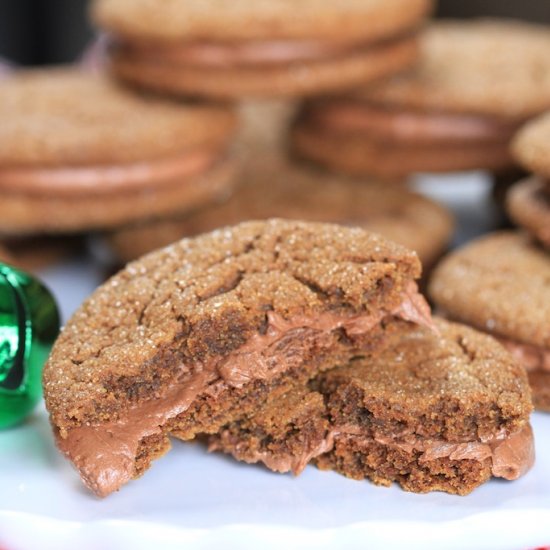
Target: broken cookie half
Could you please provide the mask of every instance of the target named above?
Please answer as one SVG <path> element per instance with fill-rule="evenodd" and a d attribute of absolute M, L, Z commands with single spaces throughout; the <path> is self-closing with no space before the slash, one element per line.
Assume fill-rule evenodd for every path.
<path fill-rule="evenodd" d="M 440 491 L 465 495 L 493 476 L 513 480 L 527 472 L 534 462 L 534 448 L 529 416 L 532 409 L 529 387 L 525 372 L 495 340 L 464 326 L 437 320 L 438 334 L 423 327 L 404 323 L 387 338 L 385 349 L 375 357 L 356 357 L 345 365 L 321 374 L 310 383 L 310 389 L 293 390 L 259 409 L 253 416 L 230 423 L 217 434 L 210 437 L 210 450 L 221 450 L 247 462 L 262 462 L 274 471 L 299 473 L 312 458 L 321 469 L 331 469 L 353 479 L 369 479 L 382 486 L 397 482 L 406 490 L 415 492 Z"/>
<path fill-rule="evenodd" d="M 176 243 L 133 262 L 93 293 L 67 324 L 59 338 L 44 369 L 44 394 L 58 447 L 76 467 L 86 485 L 99 496 L 105 496 L 142 474 L 154 459 L 170 449 L 169 436 L 187 440 L 199 434 L 214 434 L 230 423 L 247 417 L 262 404 L 306 383 L 320 373 L 359 355 L 367 357 L 377 351 L 403 322 L 432 326 L 429 309 L 413 281 L 421 275 L 417 255 L 364 230 L 325 224 L 270 220 L 263 222 L 249 222 Z"/>

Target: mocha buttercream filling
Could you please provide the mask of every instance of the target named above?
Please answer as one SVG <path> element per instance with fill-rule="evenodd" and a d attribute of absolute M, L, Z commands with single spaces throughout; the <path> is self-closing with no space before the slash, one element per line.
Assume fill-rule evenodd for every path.
<path fill-rule="evenodd" d="M 365 436 L 361 435 L 361 430 L 354 427 L 337 427 L 338 437 L 348 438 L 353 438 L 355 442 L 363 443 L 367 449 L 370 443 L 375 442 L 390 448 L 394 448 L 405 452 L 409 454 L 418 453 L 418 463 L 421 464 L 443 458 L 455 461 L 472 460 L 483 462 L 487 459 L 491 459 L 491 471 L 493 476 L 511 480 L 517 479 L 526 473 L 534 464 L 535 454 L 533 432 L 529 422 L 517 432 L 507 435 L 500 434 L 494 438 L 486 441 L 451 442 L 441 439 L 432 439 L 424 438 L 414 434 L 393 437 L 384 435 Z"/>
<path fill-rule="evenodd" d="M 219 42 L 199 41 L 183 43 L 143 43 L 125 41 L 113 44 L 114 50 L 130 57 L 153 62 L 217 68 L 247 66 L 288 64 L 296 62 L 318 61 L 330 58 L 335 58 L 363 50 L 368 50 L 394 42 L 409 40 L 414 31 L 410 31 L 396 38 L 375 41 L 325 40 L 279 40 Z"/>
<path fill-rule="evenodd" d="M 182 183 L 187 179 L 207 171 L 222 155 L 219 151 L 203 150 L 194 150 L 180 155 L 142 162 L 114 165 L 51 167 L 0 167 L 0 188 L 10 192 L 51 193 L 71 194 L 87 192 L 94 193 L 135 190 L 152 187 L 174 181 Z"/>
<path fill-rule="evenodd" d="M 335 432 L 331 430 L 323 438 L 307 440 L 302 446 L 300 452 L 275 452 L 267 450 L 257 450 L 253 451 L 248 448 L 241 449 L 240 441 L 237 436 L 232 443 L 231 453 L 236 459 L 251 463 L 261 462 L 268 468 L 273 471 L 281 473 L 291 472 L 295 475 L 299 475 L 313 458 L 329 452 L 333 449 Z M 208 448 L 209 452 L 223 450 L 223 446 L 219 441 L 214 439 L 209 444 Z"/>
<path fill-rule="evenodd" d="M 137 404 L 122 412 L 117 420 L 94 425 L 86 424 L 57 434 L 57 444 L 64 454 L 74 463 L 86 485 L 99 496 L 105 496 L 118 489 L 135 475 L 135 459 L 140 442 L 145 438 L 162 433 L 167 424 L 186 411 L 199 396 L 215 395 L 227 387 L 239 388 L 254 380 L 270 380 L 295 367 L 300 366 L 307 352 L 321 353 L 328 350 L 333 343 L 333 331 L 342 330 L 352 339 L 367 334 L 386 317 L 394 317 L 427 326 L 435 330 L 427 303 L 413 284 L 404 291 L 401 304 L 391 312 L 381 310 L 370 314 L 344 315 L 340 313 L 324 312 L 315 317 L 299 316 L 288 320 L 272 312 L 267 313 L 268 323 L 264 334 L 256 333 L 242 346 L 227 357 L 217 358 L 205 363 L 195 363 L 192 375 L 183 382 L 168 388 L 163 394 Z"/>
<path fill-rule="evenodd" d="M 306 116 L 307 121 L 329 132 L 348 134 L 357 133 L 379 139 L 417 144 L 421 142 L 442 141 L 465 141 L 504 142 L 510 140 L 522 123 L 501 120 L 491 117 L 473 114 L 448 113 L 444 112 L 407 110 L 403 108 L 387 107 L 357 100 L 333 100 L 310 109 Z"/>

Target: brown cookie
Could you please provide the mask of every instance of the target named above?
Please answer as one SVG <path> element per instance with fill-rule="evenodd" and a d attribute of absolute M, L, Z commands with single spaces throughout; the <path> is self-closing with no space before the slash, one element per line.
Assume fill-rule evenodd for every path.
<path fill-rule="evenodd" d="M 307 105 L 298 120 L 293 133 L 294 150 L 300 155 L 333 169 L 358 174 L 371 174 L 390 179 L 401 178 L 415 172 L 444 172 L 477 169 L 504 172 L 515 166 L 509 151 L 509 144 L 515 132 L 524 121 L 550 108 L 550 63 L 547 52 L 550 48 L 550 30 L 542 26 L 506 21 L 479 20 L 436 22 L 423 34 L 421 63 L 415 71 L 343 97 L 313 102 Z"/>
<path fill-rule="evenodd" d="M 44 369 L 44 396 L 59 447 L 74 463 L 86 484 L 99 495 L 107 495 L 148 468 L 152 459 L 169 449 L 168 435 L 190 440 L 198 433 L 215 433 L 224 425 L 256 409 L 270 391 L 285 389 L 359 353 L 367 353 L 379 344 L 397 318 L 430 325 L 429 310 L 412 281 L 421 274 L 416 254 L 364 230 L 327 224 L 270 220 L 263 222 L 251 222 L 182 241 L 130 264 L 96 291 L 65 326 Z"/>
<path fill-rule="evenodd" d="M 0 131 L 0 232 L 7 234 L 74 231 L 110 227 L 162 214 L 181 212 L 227 192 L 234 169 L 228 154 L 229 141 L 235 128 L 235 116 L 227 106 L 167 103 L 160 100 L 131 94 L 100 76 L 81 73 L 71 68 L 45 71 L 23 71 L 3 83 L 0 89 L 0 112 L 3 122 Z"/>
<path fill-rule="evenodd" d="M 464 495 L 494 475 L 512 480 L 518 477 L 531 467 L 535 452 L 528 418 L 532 408 L 528 382 L 524 371 L 502 347 L 491 338 L 464 326 L 437 321 L 438 333 L 404 323 L 385 340 L 383 351 L 374 357 L 353 359 L 348 365 L 330 370 L 311 383 L 318 391 L 296 389 L 262 407 L 250 417 L 232 423 L 210 438 L 210 450 L 221 450 L 247 462 L 263 462 L 272 470 L 299 473 L 312 457 L 322 469 L 333 469 L 353 479 L 368 479 L 385 486 L 396 480 L 405 490 L 416 492 L 438 490 Z"/>
<path fill-rule="evenodd" d="M 507 207 L 508 213 L 512 220 L 526 230 L 546 247 L 550 249 L 550 183 L 539 179 L 535 177 L 521 182 L 511 188 L 507 195 Z"/>
<path fill-rule="evenodd" d="M 410 66 L 417 58 L 417 30 L 431 9 L 432 0 L 345 0 L 336 4 L 309 0 L 303 0 L 297 3 L 286 0 L 219 2 L 214 6 L 200 1 L 163 3 L 162 7 L 152 1 L 96 0 L 93 6 L 93 16 L 97 24 L 114 36 L 115 42 L 111 50 L 111 68 L 115 75 L 137 86 L 173 94 L 222 98 L 303 96 L 350 88 L 393 74 Z"/>
<path fill-rule="evenodd" d="M 483 237 L 452 253 L 437 266 L 431 279 L 429 291 L 434 302 L 446 316 L 473 326 L 495 336 L 510 350 L 527 369 L 530 377 L 536 377 L 539 382 L 533 386 L 535 406 L 544 410 L 550 410 L 550 403 L 540 391 L 540 374 L 550 371 L 550 262 L 549 254 L 533 244 L 525 234 L 511 232 L 500 232 Z"/>
<path fill-rule="evenodd" d="M 168 220 L 148 223 L 123 229 L 106 238 L 110 247 L 121 260 L 128 261 L 183 237 L 197 234 L 250 219 L 263 219 L 274 217 L 338 223 L 346 225 L 356 225 L 378 233 L 417 252 L 425 268 L 429 268 L 448 246 L 453 230 L 453 216 L 442 206 L 405 188 L 329 175 L 299 166 L 283 162 L 276 156 L 268 156 L 264 154 L 258 160 L 248 163 L 240 186 L 225 202 L 211 205 L 178 220 Z"/>
<path fill-rule="evenodd" d="M 324 398 L 320 393 L 310 390 L 305 386 L 298 386 L 285 394 L 262 405 L 253 415 L 226 425 L 219 433 L 208 437 L 209 451 L 221 451 L 232 455 L 238 460 L 250 463 L 262 462 L 271 470 L 282 473 L 291 472 L 297 476 L 312 459 L 331 449 L 333 444 L 333 437 Z"/>
<path fill-rule="evenodd" d="M 526 124 L 516 136 L 513 143 L 513 151 L 518 162 L 526 169 L 539 175 L 545 179 L 550 181 L 550 112 Z"/>

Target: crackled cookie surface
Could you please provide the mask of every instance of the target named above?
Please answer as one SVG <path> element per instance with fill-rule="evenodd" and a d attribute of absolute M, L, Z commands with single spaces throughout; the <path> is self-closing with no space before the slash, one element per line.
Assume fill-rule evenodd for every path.
<path fill-rule="evenodd" d="M 497 337 L 518 359 L 529 370 L 529 377 L 533 379 L 534 399 L 537 408 L 550 410 L 548 391 L 541 391 L 543 381 L 547 381 L 550 368 L 550 259 L 547 252 L 527 235 L 519 232 L 508 231 L 487 235 L 472 242 L 452 253 L 441 262 L 434 272 L 430 282 L 429 292 L 435 304 L 447 317 L 473 326 Z"/>
<path fill-rule="evenodd" d="M 75 464 L 87 485 L 100 495 L 108 494 L 145 470 L 152 458 L 168 450 L 168 434 L 188 440 L 198 433 L 214 433 L 226 423 L 246 414 L 273 390 L 301 382 L 362 350 L 365 354 L 380 345 L 398 318 L 430 326 L 429 310 L 412 281 L 421 274 L 418 258 L 414 253 L 366 231 L 327 224 L 272 220 L 246 223 L 182 241 L 133 262 L 97 290 L 72 317 L 56 343 L 44 371 L 44 394 L 59 447 Z"/>

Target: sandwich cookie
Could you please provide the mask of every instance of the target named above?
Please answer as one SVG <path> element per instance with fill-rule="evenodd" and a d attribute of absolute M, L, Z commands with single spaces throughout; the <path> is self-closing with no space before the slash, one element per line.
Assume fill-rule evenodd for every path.
<path fill-rule="evenodd" d="M 236 125 L 235 116 L 227 106 L 174 103 L 132 94 L 103 77 L 68 69 L 24 71 L 6 80 L 0 88 L 0 111 L 3 121 L 0 134 L 0 233 L 8 234 L 71 232 L 110 227 L 150 217 L 184 211 L 226 193 L 231 184 L 235 167 L 229 155 L 230 141 Z"/>
<path fill-rule="evenodd" d="M 519 163 L 527 170 L 535 173 L 535 175 L 520 182 L 509 191 L 507 198 L 508 212 L 513 221 L 524 228 L 533 236 L 546 247 L 550 249 L 550 113 L 530 122 L 516 137 L 513 144 L 513 151 Z"/>
<path fill-rule="evenodd" d="M 233 194 L 224 202 L 209 205 L 177 220 L 166 220 L 135 225 L 115 232 L 106 237 L 109 247 L 121 261 L 126 262 L 156 248 L 160 248 L 185 236 L 190 236 L 247 220 L 277 217 L 290 219 L 336 223 L 368 229 L 417 252 L 425 270 L 432 266 L 450 243 L 454 227 L 452 214 L 442 206 L 422 196 L 402 188 L 394 188 L 375 182 L 369 182 L 331 175 L 282 161 L 276 156 L 265 155 L 245 167 L 242 181 Z"/>
<path fill-rule="evenodd" d="M 528 417 L 532 409 L 529 385 L 524 370 L 494 339 L 465 326 L 437 320 L 438 333 L 405 323 L 387 339 L 382 352 L 368 359 L 357 357 L 347 364 L 327 371 L 309 384 L 315 389 L 297 388 L 261 408 L 250 417 L 231 423 L 209 439 L 210 450 L 220 450 L 248 463 L 261 462 L 274 471 L 300 473 L 311 459 L 322 469 L 331 469 L 353 479 L 368 479 L 385 487 L 396 481 L 406 490 L 414 492 L 443 491 L 464 496 L 493 476 L 510 480 L 516 479 L 528 471 L 534 460 L 533 436 Z"/>
<path fill-rule="evenodd" d="M 298 155 L 332 169 L 355 174 L 367 174 L 390 179 L 399 179 L 417 172 L 448 172 L 481 169 L 503 174 L 515 166 L 508 148 L 513 135 L 526 120 L 550 108 L 550 29 L 540 26 L 508 21 L 478 20 L 437 22 L 427 29 L 422 38 L 422 57 L 417 69 L 408 74 L 345 96 L 315 100 L 306 104 L 293 129 L 293 148 Z"/>
<path fill-rule="evenodd" d="M 172 94 L 202 97 L 239 99 L 243 97 L 297 97 L 350 88 L 393 74 L 407 68 L 414 63 L 418 55 L 417 36 L 419 28 L 432 8 L 432 0 L 346 0 L 336 3 L 329 3 L 318 0 L 303 0 L 297 3 L 286 0 L 250 0 L 203 2 L 196 0 L 185 2 L 164 2 L 161 6 L 150 0 L 95 0 L 92 12 L 95 22 L 113 37 L 111 52 L 111 70 L 118 77 L 136 86 Z"/>
<path fill-rule="evenodd" d="M 437 266 L 431 278 L 429 292 L 436 306 L 447 317 L 473 326 L 494 336 L 527 368 L 535 405 L 538 409 L 550 411 L 550 285 L 550 258 L 547 252 L 537 246 L 524 234 L 509 231 L 492 234 L 481 238 L 452 253 Z"/>
<path fill-rule="evenodd" d="M 146 471 L 152 460 L 170 450 L 169 435 L 186 440 L 202 433 L 216 433 L 223 426 L 257 410 L 269 394 L 283 393 L 321 372 L 358 354 L 369 356 L 401 320 L 431 326 L 430 311 L 423 297 L 417 292 L 414 280 L 421 274 L 417 254 L 364 230 L 328 224 L 270 220 L 228 227 L 191 239 L 186 239 L 132 263 L 94 292 L 65 326 L 44 369 L 44 396 L 58 447 L 76 467 L 86 485 L 99 496 L 105 496 Z"/>

